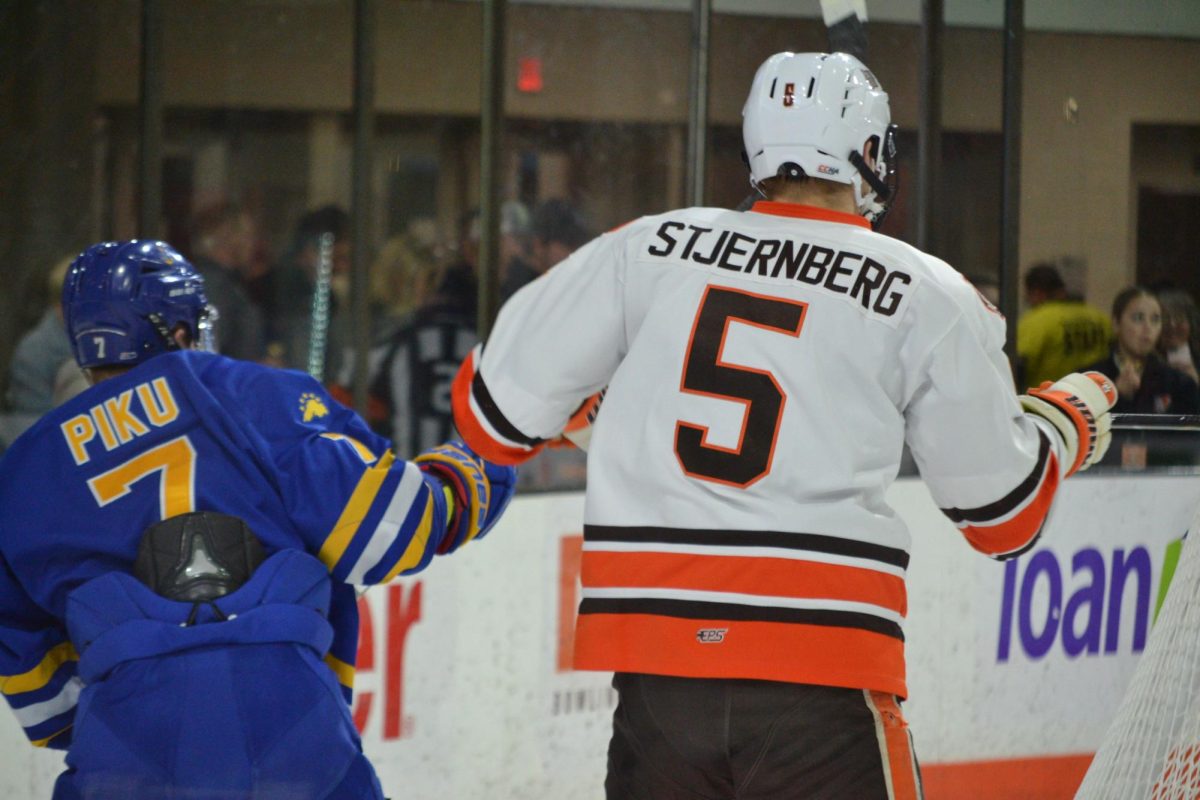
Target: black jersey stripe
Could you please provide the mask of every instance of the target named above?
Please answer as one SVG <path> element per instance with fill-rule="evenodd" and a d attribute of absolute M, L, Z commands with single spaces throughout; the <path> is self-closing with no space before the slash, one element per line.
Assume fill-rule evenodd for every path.
<path fill-rule="evenodd" d="M 1050 452 L 1050 442 L 1046 434 L 1039 429 L 1039 451 L 1036 463 L 1032 471 L 1016 488 L 1003 498 L 993 503 L 972 509 L 944 508 L 940 510 L 953 522 L 986 523 L 1000 518 L 1010 513 L 1036 494 L 1040 487 Z"/>
<path fill-rule="evenodd" d="M 518 444 L 534 447 L 543 443 L 545 439 L 527 436 L 514 426 L 503 414 L 494 401 L 482 377 L 481 373 L 477 370 L 472 380 L 472 393 L 481 412 L 491 426 L 499 433 L 507 439 Z"/>
<path fill-rule="evenodd" d="M 584 598 L 579 607 L 579 614 L 637 614 L 720 621 L 738 621 L 800 624 L 859 629 L 881 634 L 904 641 L 903 629 L 893 621 L 867 613 L 825 609 L 805 609 L 700 601 L 653 598 Z"/>
<path fill-rule="evenodd" d="M 1035 534 L 1027 543 L 1016 550 L 1010 552 L 998 554 L 993 556 L 996 560 L 1005 561 L 1013 559 L 1025 554 L 1033 549 L 1038 544 L 1044 525 L 1044 521 Z"/>
<path fill-rule="evenodd" d="M 826 535 L 778 531 L 679 528 L 637 526 L 605 526 L 584 524 L 585 541 L 624 542 L 642 544 L 676 544 L 702 546 L 771 547 L 813 552 L 873 560 L 906 569 L 909 562 L 909 554 L 902 549 Z"/>

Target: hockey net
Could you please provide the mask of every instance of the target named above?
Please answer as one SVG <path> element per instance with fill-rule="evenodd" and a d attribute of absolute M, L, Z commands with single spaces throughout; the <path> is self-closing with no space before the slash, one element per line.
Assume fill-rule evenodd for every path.
<path fill-rule="evenodd" d="M 1093 761 L 1076 796 L 1076 800 L 1197 800 L 1200 796 L 1200 512 L 1193 521 L 1171 584 L 1145 649 L 1112 724 Z"/>

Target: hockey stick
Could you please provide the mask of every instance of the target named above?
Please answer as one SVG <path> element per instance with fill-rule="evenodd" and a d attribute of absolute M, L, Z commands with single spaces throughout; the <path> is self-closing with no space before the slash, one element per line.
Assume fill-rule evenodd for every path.
<path fill-rule="evenodd" d="M 1112 430 L 1129 431 L 1143 430 L 1162 431 L 1181 431 L 1200 432 L 1200 415 L 1115 413 L 1111 415 Z"/>
<path fill-rule="evenodd" d="M 821 0 L 820 4 L 827 29 L 830 52 L 845 52 L 865 62 L 867 51 L 867 33 L 866 29 L 867 13 L 865 0 Z"/>
<path fill-rule="evenodd" d="M 333 232 L 325 232 L 320 235 L 318 242 L 318 259 L 312 303 L 307 372 L 319 382 L 323 382 L 329 322 L 329 313 L 332 273 L 332 257 L 334 242 Z"/>

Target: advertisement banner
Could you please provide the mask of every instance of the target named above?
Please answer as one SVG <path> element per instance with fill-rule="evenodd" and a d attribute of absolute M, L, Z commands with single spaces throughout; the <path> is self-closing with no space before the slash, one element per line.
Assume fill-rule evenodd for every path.
<path fill-rule="evenodd" d="M 906 626 L 909 702 L 905 704 L 930 798 L 1070 798 L 1107 729 L 1142 652 L 1184 536 L 1200 502 L 1200 482 L 1193 476 L 1082 476 L 1063 485 L 1038 543 L 1027 553 L 1010 562 L 996 563 L 967 548 L 933 505 L 921 481 L 897 481 L 889 497 L 915 535 L 909 574 L 910 604 Z"/>

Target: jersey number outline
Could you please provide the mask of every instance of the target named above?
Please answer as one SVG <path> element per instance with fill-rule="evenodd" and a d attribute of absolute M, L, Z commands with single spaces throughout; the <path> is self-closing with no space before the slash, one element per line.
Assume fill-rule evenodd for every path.
<path fill-rule="evenodd" d="M 88 480 L 88 485 L 98 504 L 103 507 L 129 494 L 134 483 L 155 473 L 162 473 L 159 489 L 161 519 L 195 511 L 195 490 L 194 486 L 196 451 L 188 436 L 184 435 L 170 440 L 147 450 L 115 467 Z"/>
<path fill-rule="evenodd" d="M 723 353 L 731 322 L 735 322 L 798 338 L 807 314 L 808 303 L 709 284 L 705 289 L 691 331 L 680 384 L 680 392 L 740 403 L 744 406 L 742 427 L 736 448 L 729 448 L 707 443 L 708 426 L 677 420 L 674 441 L 675 454 L 684 472 L 691 477 L 744 489 L 769 474 L 787 396 L 771 371 L 725 362 Z"/>

